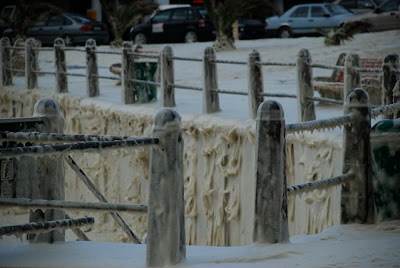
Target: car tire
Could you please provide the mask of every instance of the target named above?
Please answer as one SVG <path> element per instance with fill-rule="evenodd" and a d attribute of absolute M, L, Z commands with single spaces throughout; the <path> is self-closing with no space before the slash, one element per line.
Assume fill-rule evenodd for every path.
<path fill-rule="evenodd" d="M 68 47 L 75 45 L 73 44 L 73 40 L 71 36 L 69 35 L 64 35 L 62 38 L 64 41 L 65 46 Z"/>
<path fill-rule="evenodd" d="M 193 31 L 188 31 L 185 35 L 184 39 L 185 43 L 193 43 L 198 41 L 197 34 Z"/>
<path fill-rule="evenodd" d="M 278 32 L 278 37 L 281 38 L 290 38 L 292 34 L 291 35 L 291 31 L 289 27 L 281 27 Z"/>
<path fill-rule="evenodd" d="M 147 42 L 147 38 L 145 34 L 141 33 L 138 33 L 134 36 L 133 41 L 134 43 L 139 45 L 146 44 Z"/>

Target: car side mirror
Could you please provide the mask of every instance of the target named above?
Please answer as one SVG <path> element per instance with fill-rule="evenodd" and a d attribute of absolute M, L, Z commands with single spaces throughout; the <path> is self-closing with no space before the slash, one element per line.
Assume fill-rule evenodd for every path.
<path fill-rule="evenodd" d="M 326 18 L 332 17 L 331 16 L 331 15 L 326 13 L 322 16 Z"/>

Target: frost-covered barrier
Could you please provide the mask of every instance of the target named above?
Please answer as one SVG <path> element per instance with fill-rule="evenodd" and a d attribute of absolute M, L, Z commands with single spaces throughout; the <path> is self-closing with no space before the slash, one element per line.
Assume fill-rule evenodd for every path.
<path fill-rule="evenodd" d="M 186 240 L 188 244 L 207 245 L 243 245 L 252 243 L 255 185 L 254 179 L 255 122 L 246 124 L 235 121 L 222 120 L 212 116 L 192 117 L 183 116 L 182 121 L 184 145 L 184 175 Z M 133 150 L 125 149 L 92 153 L 71 153 L 72 157 L 101 190 L 110 202 L 130 202 L 140 204 L 147 204 L 148 195 L 149 159 L 149 148 Z M 100 135 L 150 136 L 154 110 L 128 106 L 124 106 L 64 95 L 52 95 L 60 104 L 65 119 L 64 132 Z M 306 134 L 297 134 L 287 136 L 286 160 L 287 164 L 287 184 L 291 185 L 333 176 L 340 174 L 342 169 L 341 148 L 335 137 Z M 315 190 L 311 193 L 288 198 L 289 230 L 291 235 L 318 232 L 329 226 L 340 223 L 340 213 L 339 186 L 321 190 Z M 38 91 L 10 91 L 3 88 L 0 93 L 1 117 L 19 117 L 32 115 L 34 103 L 44 95 Z M 128 238 L 108 214 L 94 214 L 97 223 L 92 227 L 85 229 L 92 240 L 129 242 Z M 66 166 L 65 173 L 66 200 L 97 201 L 70 168 Z M 126 214 L 120 214 L 140 238 L 146 234 L 147 219 L 145 215 Z M 70 216 L 86 216 L 86 213 L 77 213 Z"/>

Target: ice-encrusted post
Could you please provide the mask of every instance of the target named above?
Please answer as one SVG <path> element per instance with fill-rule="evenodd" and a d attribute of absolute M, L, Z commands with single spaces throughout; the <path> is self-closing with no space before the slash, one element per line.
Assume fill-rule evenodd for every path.
<path fill-rule="evenodd" d="M 33 176 L 36 181 L 29 181 L 30 185 L 37 185 L 31 188 L 31 198 L 50 200 L 65 200 L 64 177 L 64 164 L 62 156 L 49 157 L 48 155 L 43 157 L 38 157 L 36 161 L 38 176 Z M 63 133 L 64 119 L 58 103 L 52 98 L 45 97 L 41 99 L 35 104 L 33 116 L 40 117 L 45 117 L 44 124 L 41 128 L 38 129 L 39 132 L 54 133 Z M 66 218 L 63 210 L 46 209 L 43 213 L 42 209 L 30 210 L 29 222 L 36 222 L 57 220 Z M 29 235 L 29 240 L 32 242 L 45 242 L 50 243 L 58 241 L 64 241 L 65 237 L 65 232 L 61 230 L 57 230 L 49 233 L 34 235 Z"/>
<path fill-rule="evenodd" d="M 36 47 L 36 43 L 35 39 L 31 38 L 26 39 L 25 52 L 25 66 L 26 84 L 26 88 L 29 89 L 34 89 L 38 87 L 37 75 L 36 73 L 38 64 L 37 61 L 37 52 L 33 49 Z"/>
<path fill-rule="evenodd" d="M 314 120 L 316 119 L 314 102 L 311 98 L 314 96 L 314 92 L 312 78 L 312 67 L 310 66 L 311 62 L 311 55 L 307 49 L 303 49 L 299 51 L 297 58 L 297 90 L 298 122 L 302 122 Z"/>
<path fill-rule="evenodd" d="M 382 67 L 383 76 L 382 79 L 382 96 L 383 100 L 382 101 L 382 105 L 387 105 L 392 104 L 393 100 L 393 90 L 395 85 L 399 78 L 399 76 L 396 72 L 397 69 L 399 69 L 399 58 L 398 54 L 388 54 L 384 59 L 384 61 Z M 389 114 L 384 114 L 382 119 L 392 119 L 394 115 L 393 116 Z"/>
<path fill-rule="evenodd" d="M 64 52 L 65 45 L 64 41 L 62 38 L 58 38 L 54 41 L 55 61 L 55 66 L 56 70 L 55 74 L 56 80 L 56 93 L 64 93 L 68 92 L 68 82 L 66 73 L 67 71 L 66 67 L 65 50 Z"/>
<path fill-rule="evenodd" d="M 216 63 L 216 57 L 214 49 L 211 47 L 207 47 L 204 52 L 203 61 L 203 113 L 207 114 L 216 112 L 220 111 L 219 100 L 218 93 L 213 90 L 218 89 L 217 70 Z"/>
<path fill-rule="evenodd" d="M 278 102 L 270 100 L 265 100 L 259 107 L 257 112 L 256 127 L 256 164 L 256 181 L 255 212 L 253 238 L 253 243 L 275 243 L 284 242 L 289 241 L 287 209 L 287 186 L 285 168 L 285 123 L 283 109 Z"/>
<path fill-rule="evenodd" d="M 131 104 L 135 103 L 135 89 L 134 82 L 131 80 L 136 78 L 136 75 L 134 67 L 134 57 L 131 53 L 133 52 L 133 47 L 132 42 L 124 41 L 122 48 L 122 77 L 121 75 L 122 81 L 122 103 L 127 104 Z"/>
<path fill-rule="evenodd" d="M 255 50 L 249 53 L 248 60 L 248 96 L 249 114 L 251 119 L 255 119 L 257 115 L 257 110 L 260 105 L 264 99 L 262 95 L 263 91 L 262 65 L 260 64 L 261 60 L 260 54 Z"/>
<path fill-rule="evenodd" d="M 395 85 L 393 89 L 393 103 L 400 103 L 400 80 L 398 80 Z M 393 115 L 394 120 L 395 119 L 400 118 L 400 111 L 399 111 Z"/>
<path fill-rule="evenodd" d="M 356 118 L 351 125 L 344 125 L 343 144 L 344 151 L 343 174 L 353 173 L 356 177 L 349 182 L 344 183 L 342 187 L 341 200 L 341 221 L 343 224 L 352 223 L 374 223 L 374 198 L 372 176 L 372 160 L 370 140 L 371 120 L 371 113 L 369 105 L 369 99 L 368 94 L 363 90 L 358 88 L 350 92 L 345 98 L 344 114 L 350 114 Z"/>
<path fill-rule="evenodd" d="M 150 154 L 150 180 L 149 185 L 148 218 L 147 253 L 146 259 L 148 266 L 167 266 L 176 264 L 185 259 L 186 254 L 184 216 L 184 197 L 183 174 L 183 143 L 181 127 L 181 119 L 178 113 L 169 108 L 164 108 L 157 113 L 154 118 L 152 130 L 152 137 L 159 140 L 158 144 L 151 147 Z"/>
<path fill-rule="evenodd" d="M 85 45 L 86 52 L 86 56 L 87 88 L 87 96 L 90 97 L 94 97 L 99 96 L 99 85 L 97 61 L 96 50 L 96 44 L 95 40 L 91 39 L 90 39 L 86 41 L 86 47 Z"/>
<path fill-rule="evenodd" d="M 163 98 L 162 99 L 162 107 L 175 107 L 174 81 L 174 71 L 173 52 L 171 46 L 165 46 L 160 53 L 160 62 L 161 78 L 160 85 Z"/>
<path fill-rule="evenodd" d="M 344 80 L 344 84 L 343 99 L 345 99 L 348 94 L 353 90 L 356 88 L 360 87 L 360 75 L 358 71 L 357 72 L 357 68 L 359 68 L 360 63 L 359 65 L 360 60 L 358 55 L 350 53 L 346 55 L 345 62 Z"/>
<path fill-rule="evenodd" d="M 0 75 L 1 77 L 0 82 L 2 86 L 7 86 L 12 84 L 12 71 L 10 70 L 12 66 L 11 63 L 11 57 L 10 46 L 11 46 L 9 38 L 5 37 L 4 37 L 0 39 Z"/>

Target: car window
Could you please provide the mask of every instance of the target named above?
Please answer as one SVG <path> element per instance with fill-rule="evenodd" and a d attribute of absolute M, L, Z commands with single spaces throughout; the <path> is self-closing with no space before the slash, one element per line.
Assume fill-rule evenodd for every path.
<path fill-rule="evenodd" d="M 52 16 L 54 17 L 50 17 L 47 21 L 47 25 L 50 26 L 59 26 L 63 25 L 64 21 L 64 17 L 62 16 Z"/>
<path fill-rule="evenodd" d="M 325 13 L 326 13 L 322 7 L 318 6 L 315 6 L 311 7 L 311 17 L 323 17 Z"/>
<path fill-rule="evenodd" d="M 179 10 L 175 10 L 172 15 L 171 20 L 174 21 L 183 21 L 187 19 L 187 10 L 185 9 L 177 9 Z"/>
<path fill-rule="evenodd" d="M 77 16 L 73 15 L 69 15 L 73 20 L 79 23 L 83 23 L 92 22 L 92 20 L 88 18 Z"/>
<path fill-rule="evenodd" d="M 290 17 L 295 18 L 307 17 L 308 15 L 308 11 L 309 7 L 298 7 L 298 8 L 294 10 L 290 16 Z"/>
<path fill-rule="evenodd" d="M 393 1 L 390 1 L 380 7 L 380 10 L 383 12 L 393 11 L 398 9 L 397 2 L 396 0 L 391 0 Z"/>
<path fill-rule="evenodd" d="M 340 5 L 325 5 L 325 8 L 333 15 L 338 15 L 351 13 L 353 13 L 344 7 Z"/>
<path fill-rule="evenodd" d="M 154 16 L 152 21 L 154 22 L 152 23 L 161 23 L 169 20 L 169 18 L 172 12 L 171 10 L 166 10 L 162 12 L 161 12 Z"/>
<path fill-rule="evenodd" d="M 46 24 L 46 22 L 44 21 L 40 21 L 36 23 L 32 26 L 34 26 L 39 27 L 47 25 Z"/>

